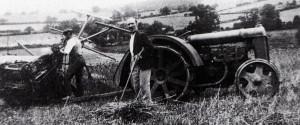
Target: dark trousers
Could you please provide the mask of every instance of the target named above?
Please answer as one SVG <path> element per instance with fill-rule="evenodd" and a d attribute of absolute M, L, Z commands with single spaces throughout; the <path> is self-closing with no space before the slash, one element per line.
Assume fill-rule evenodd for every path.
<path fill-rule="evenodd" d="M 75 55 L 71 56 L 70 54 L 70 61 L 69 66 L 65 75 L 64 82 L 65 87 L 66 89 L 67 95 L 71 95 L 71 92 L 73 92 L 74 96 L 79 97 L 79 96 L 83 96 L 84 92 L 82 83 L 83 73 L 83 69 L 85 65 L 85 62 L 84 58 L 80 55 Z M 75 76 L 76 80 L 76 86 L 72 85 L 71 86 L 71 81 L 74 76 Z"/>

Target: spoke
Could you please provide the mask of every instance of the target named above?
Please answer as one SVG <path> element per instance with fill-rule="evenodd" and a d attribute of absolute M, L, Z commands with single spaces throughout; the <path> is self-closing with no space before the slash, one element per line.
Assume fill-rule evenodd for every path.
<path fill-rule="evenodd" d="M 257 89 L 258 94 L 260 94 L 261 95 L 266 93 L 267 91 L 266 92 L 267 84 L 263 84 L 257 87 Z"/>
<path fill-rule="evenodd" d="M 254 73 L 258 75 L 263 76 L 263 67 L 261 65 L 257 65 L 255 70 Z"/>
<path fill-rule="evenodd" d="M 169 73 L 177 67 L 180 66 L 178 65 L 182 63 L 180 62 L 182 61 L 178 60 L 169 66 L 167 66 L 166 71 L 167 69 L 167 73 Z"/>
<path fill-rule="evenodd" d="M 248 83 L 246 87 L 245 88 L 246 92 L 249 92 L 253 90 L 256 90 L 256 88 L 253 83 L 252 81 L 248 81 Z"/>
<path fill-rule="evenodd" d="M 241 74 L 241 78 L 243 78 L 247 80 L 249 83 L 250 81 L 253 82 L 252 79 L 252 73 L 246 72 L 246 71 Z"/>
<path fill-rule="evenodd" d="M 175 72 L 171 72 L 169 75 L 169 76 L 176 77 L 183 75 L 185 75 L 185 71 L 179 71 Z"/>
<path fill-rule="evenodd" d="M 272 75 L 273 77 L 273 73 L 270 71 L 267 76 L 271 77 Z"/>
<path fill-rule="evenodd" d="M 177 85 L 184 86 L 186 85 L 186 82 L 181 80 L 170 77 L 168 77 L 167 80 L 168 81 L 172 83 Z"/>
<path fill-rule="evenodd" d="M 272 77 L 270 76 L 263 76 L 265 77 L 261 77 L 263 78 L 262 81 L 264 84 L 271 84 L 272 80 Z"/>
<path fill-rule="evenodd" d="M 151 95 L 154 95 L 154 93 L 156 90 L 158 86 L 159 85 L 155 82 L 152 87 L 151 90 Z"/>
<path fill-rule="evenodd" d="M 158 68 L 162 68 L 163 66 L 163 52 L 160 48 L 158 51 Z"/>
<path fill-rule="evenodd" d="M 163 83 L 162 86 L 164 93 L 167 98 L 169 97 L 169 91 L 166 85 L 166 83 Z"/>

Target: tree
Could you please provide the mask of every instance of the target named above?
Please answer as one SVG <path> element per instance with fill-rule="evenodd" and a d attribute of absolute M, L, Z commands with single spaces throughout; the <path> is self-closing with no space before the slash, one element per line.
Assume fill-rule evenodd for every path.
<path fill-rule="evenodd" d="M 68 13 L 68 11 L 64 9 L 62 9 L 58 12 L 61 13 Z"/>
<path fill-rule="evenodd" d="M 160 14 L 163 15 L 169 15 L 171 11 L 167 6 L 164 7 L 160 9 Z"/>
<path fill-rule="evenodd" d="M 30 34 L 32 33 L 33 30 L 34 32 L 34 29 L 30 26 L 29 26 L 25 28 L 24 31 Z"/>
<path fill-rule="evenodd" d="M 297 40 L 299 46 L 300 44 L 300 27 L 299 27 L 295 35 L 295 36 Z"/>
<path fill-rule="evenodd" d="M 100 10 L 100 8 L 96 6 L 93 6 L 92 9 L 93 14 L 94 13 L 98 13 Z"/>
<path fill-rule="evenodd" d="M 46 23 L 46 25 L 43 29 L 44 32 L 49 32 L 50 31 L 50 27 L 56 26 L 55 25 L 57 22 L 57 18 L 56 17 L 52 17 L 48 16 L 44 22 Z"/>
<path fill-rule="evenodd" d="M 146 31 L 146 30 L 150 25 L 151 24 L 139 22 L 138 25 L 138 29 L 142 31 Z"/>
<path fill-rule="evenodd" d="M 218 4 L 214 4 L 210 6 L 213 8 L 216 9 L 219 5 Z"/>
<path fill-rule="evenodd" d="M 198 4 L 200 5 L 190 7 L 189 11 L 192 11 L 191 16 L 195 16 L 195 20 L 194 22 L 190 22 L 188 26 L 186 28 L 185 26 L 185 31 L 193 31 L 193 33 L 198 33 L 196 34 L 203 33 L 211 32 L 218 29 L 219 27 L 220 22 L 219 20 L 219 16 L 215 11 L 215 9 L 208 5 Z"/>
<path fill-rule="evenodd" d="M 0 24 L 8 22 L 7 21 L 7 19 L 1 18 L 0 19 Z"/>
<path fill-rule="evenodd" d="M 124 13 L 123 16 L 125 19 L 129 17 L 136 17 L 137 16 L 137 12 L 133 10 L 130 6 L 125 6 L 125 8 L 123 8 Z"/>
<path fill-rule="evenodd" d="M 102 27 L 99 27 L 99 25 L 97 25 L 94 23 L 100 20 L 93 19 L 95 20 L 90 20 L 87 24 L 84 31 L 85 31 L 85 34 L 86 32 L 89 36 L 98 32 L 102 30 Z M 106 46 L 107 42 L 107 39 L 106 41 L 105 36 L 107 36 L 107 32 L 104 33 L 91 38 L 89 39 L 92 41 L 98 46 Z"/>
<path fill-rule="evenodd" d="M 261 16 L 267 18 L 271 18 L 276 19 L 274 18 L 279 18 L 279 11 L 275 10 L 275 6 L 271 4 L 265 4 L 260 11 L 261 11 L 260 14 Z"/>
<path fill-rule="evenodd" d="M 173 27 L 165 25 L 158 21 L 154 21 L 153 24 L 150 25 L 146 23 L 139 23 L 138 26 L 139 30 L 142 30 L 149 35 L 161 34 L 165 34 L 169 31 L 174 31 Z"/>
<path fill-rule="evenodd" d="M 150 13 L 150 17 L 151 17 L 155 14 L 152 13 Z"/>
<path fill-rule="evenodd" d="M 296 0 L 292 0 L 294 1 L 290 4 L 292 6 L 296 6 L 297 4 Z"/>
<path fill-rule="evenodd" d="M 257 9 L 251 9 L 249 13 L 245 13 L 245 16 L 241 16 L 237 19 L 241 20 L 241 23 L 237 24 L 238 23 L 235 23 L 233 28 L 235 29 L 244 28 L 248 28 L 255 27 L 256 25 L 259 21 L 259 10 Z"/>
<path fill-rule="evenodd" d="M 61 30 L 64 30 L 70 28 L 72 29 L 74 33 L 79 33 L 79 32 L 81 28 L 81 26 L 79 26 L 77 19 L 74 18 L 74 19 L 62 21 L 58 24 L 59 25 L 54 27 Z"/>
<path fill-rule="evenodd" d="M 262 24 L 265 28 L 265 29 L 269 31 L 270 30 L 274 30 L 283 28 L 282 27 L 282 22 L 279 15 L 279 11 L 277 10 L 275 10 L 275 6 L 271 4 L 265 4 L 262 8 L 260 14 L 261 18 L 261 22 Z"/>
<path fill-rule="evenodd" d="M 289 21 L 285 23 L 285 26 L 287 29 L 291 29 L 295 27 L 294 26 L 292 22 L 290 21 Z"/>
<path fill-rule="evenodd" d="M 146 31 L 145 32 L 149 35 L 159 34 L 163 34 L 162 27 L 163 29 L 163 24 L 162 23 L 158 21 L 154 21 L 154 23 L 147 28 L 146 27 Z"/>
<path fill-rule="evenodd" d="M 12 15 L 12 13 L 11 12 L 7 12 L 3 15 L 8 16 Z"/>
<path fill-rule="evenodd" d="M 188 11 L 189 8 L 188 7 L 186 4 L 182 4 L 184 5 L 179 5 L 177 6 L 177 10 L 180 12 L 184 12 Z"/>
<path fill-rule="evenodd" d="M 295 27 L 300 26 L 300 18 L 297 14 L 296 16 L 294 16 L 293 20 L 293 24 Z"/>
<path fill-rule="evenodd" d="M 114 10 L 112 13 L 112 18 L 111 16 L 112 20 L 117 21 L 121 21 L 122 19 L 122 14 L 118 11 Z"/>

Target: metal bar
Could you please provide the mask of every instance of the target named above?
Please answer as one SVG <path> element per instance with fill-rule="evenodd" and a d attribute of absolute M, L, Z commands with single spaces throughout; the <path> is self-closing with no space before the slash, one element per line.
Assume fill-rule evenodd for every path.
<path fill-rule="evenodd" d="M 52 27 L 50 27 L 50 29 L 58 32 L 63 33 L 63 31 Z"/>
<path fill-rule="evenodd" d="M 96 99 L 107 97 L 116 96 L 122 94 L 123 91 L 121 90 L 122 91 L 117 91 L 113 92 L 100 94 L 90 95 L 79 97 L 69 98 L 68 101 L 71 102 L 75 102 L 86 101 Z M 125 93 L 129 94 L 130 93 L 134 92 L 134 91 L 130 89 L 126 89 L 128 90 L 125 90 Z M 62 99 L 61 101 L 65 102 L 67 99 Z"/>
<path fill-rule="evenodd" d="M 85 38 L 81 37 L 80 36 L 81 41 L 83 41 L 88 40 L 88 39 L 100 34 L 109 30 L 110 30 L 110 28 L 106 28 L 108 29 L 105 29 L 99 32 Z M 61 33 L 64 31 L 60 30 L 56 29 L 57 28 L 50 27 L 50 29 Z M 77 35 L 77 37 L 78 37 L 78 36 Z"/>
<path fill-rule="evenodd" d="M 88 47 L 88 46 L 83 45 L 83 49 L 84 48 L 88 50 L 92 51 L 103 56 L 104 56 L 113 60 L 117 60 L 115 58 L 108 56 L 104 54 L 103 53 L 96 50 Z"/>
<path fill-rule="evenodd" d="M 125 92 L 125 91 L 127 88 L 129 82 L 134 69 L 136 65 L 136 63 L 138 60 L 139 59 L 135 59 L 133 63 L 128 77 L 123 91 L 121 96 L 119 100 L 120 101 L 121 101 Z M 139 91 L 140 93 L 140 90 Z"/>
<path fill-rule="evenodd" d="M 95 36 L 105 32 L 111 29 L 109 28 L 107 28 L 99 32 L 85 38 L 81 39 L 81 41 L 84 41 Z"/>
<path fill-rule="evenodd" d="M 103 53 L 96 50 L 88 47 L 89 46 L 83 46 L 85 45 L 81 46 L 86 49 L 94 52 L 101 55 L 111 59 L 113 60 L 117 60 L 116 59 L 107 55 L 103 54 Z M 95 36 L 109 30 L 111 28 L 107 28 L 109 29 L 106 29 L 95 34 L 93 34 L 93 35 L 86 38 L 84 38 L 80 41 L 83 41 Z M 51 29 L 59 32 L 63 32 L 62 31 L 54 28 L 50 28 Z"/>
<path fill-rule="evenodd" d="M 22 44 L 17 41 L 16 41 L 21 47 L 25 49 L 25 51 L 29 53 L 30 55 L 35 56 L 29 49 Z"/>
<path fill-rule="evenodd" d="M 126 29 L 118 27 L 111 25 L 100 22 L 96 22 L 95 24 L 101 25 L 107 27 L 119 30 L 124 32 L 131 33 L 133 32 Z"/>
<path fill-rule="evenodd" d="M 107 17 L 101 16 L 93 14 L 90 13 L 90 14 L 82 12 L 72 11 L 72 12 L 80 14 L 87 15 L 101 19 L 112 21 L 110 20 L 113 20 Z"/>
<path fill-rule="evenodd" d="M 83 33 L 83 31 L 88 22 L 90 18 L 90 15 L 87 15 L 87 19 L 84 23 L 78 35 L 78 38 L 80 38 L 80 37 Z"/>

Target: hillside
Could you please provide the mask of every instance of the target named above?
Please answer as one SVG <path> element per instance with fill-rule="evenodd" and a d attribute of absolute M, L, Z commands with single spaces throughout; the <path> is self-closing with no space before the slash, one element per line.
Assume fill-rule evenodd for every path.
<path fill-rule="evenodd" d="M 224 7 L 219 5 L 216 9 L 217 11 L 220 15 L 220 21 L 225 23 L 221 23 L 220 26 L 225 28 L 226 27 L 233 27 L 233 24 L 241 21 L 229 21 L 236 19 L 240 16 L 244 16 L 244 14 L 238 14 L 238 13 L 251 10 L 251 9 L 256 8 L 260 8 L 264 5 L 267 4 L 271 4 L 275 5 L 277 9 L 281 9 L 283 5 L 278 5 L 279 2 L 282 2 L 284 5 L 286 2 L 290 2 L 293 0 L 280 0 L 282 1 L 276 0 L 265 0 L 267 1 L 255 2 L 251 4 L 246 5 L 238 7 L 234 6 L 235 7 L 231 7 L 239 2 L 234 3 L 233 1 L 227 3 L 232 3 L 232 5 L 229 5 Z M 190 21 L 194 21 L 194 17 L 184 17 L 184 13 L 177 13 L 179 14 L 175 14 L 166 16 L 153 17 L 151 18 L 141 19 L 139 20 L 140 22 L 152 24 L 155 20 L 161 22 L 166 25 L 173 26 L 175 30 L 184 28 L 188 25 Z M 296 9 L 287 10 L 280 12 L 280 18 L 283 22 L 292 21 L 295 15 L 299 15 L 300 9 L 300 8 L 296 8 Z M 227 13 L 237 13 L 235 14 L 225 14 Z M 158 13 L 158 10 L 154 12 Z M 299 0 L 298 5 L 300 4 Z M 150 12 L 154 13 L 153 11 Z M 239 1 L 242 2 L 244 1 Z"/>
<path fill-rule="evenodd" d="M 226 13 L 237 13 L 245 11 L 249 11 L 250 9 L 262 7 L 265 4 L 271 4 L 276 5 L 276 8 L 282 8 L 282 5 L 278 5 L 279 1 L 286 5 L 286 2 L 290 2 L 293 0 L 269 0 L 258 2 L 253 2 L 257 0 L 250 0 L 251 4 L 246 5 L 238 7 L 236 5 L 243 2 L 249 2 L 249 0 L 230 0 L 232 1 L 216 0 L 212 1 L 206 0 L 198 1 L 200 0 L 166 0 L 157 2 L 157 0 L 150 0 L 143 2 L 136 2 L 136 4 L 129 6 L 136 10 L 143 11 L 142 15 L 159 14 L 159 9 L 164 6 L 169 6 L 175 9 L 179 5 L 185 4 L 189 5 L 189 4 L 193 5 L 200 4 L 200 3 L 213 5 L 214 4 L 219 4 L 216 9 L 220 16 L 220 21 L 223 22 L 220 27 L 232 27 L 234 23 L 239 22 L 240 21 L 228 22 L 228 21 L 236 19 L 240 16 L 242 16 L 245 14 L 223 14 Z M 2 18 L 7 20 L 7 22 L 44 22 L 48 16 L 57 18 L 58 21 L 67 20 L 75 18 L 80 21 L 86 20 L 86 17 L 72 12 L 64 13 L 60 13 L 45 13 L 23 14 L 15 14 L 8 16 L 2 16 Z M 179 13 L 172 15 L 164 16 L 148 18 L 144 19 L 140 19 L 140 22 L 152 24 L 156 20 L 161 22 L 166 25 L 173 26 L 175 30 L 183 28 L 187 26 L 190 21 L 194 21 L 194 17 L 184 17 L 184 13 Z M 294 16 L 300 12 L 300 8 L 297 9 L 287 10 L 280 13 L 281 20 L 285 22 L 292 21 Z M 1 25 L 1 30 L 23 30 L 30 25 L 2 25 Z M 112 13 L 108 10 L 103 10 L 100 12 L 95 14 L 100 16 L 110 17 Z M 36 25 L 31 25 L 36 31 L 41 31 L 46 24 L 38 24 Z M 299 0 L 297 1 L 298 5 L 300 2 Z M 151 11 L 144 11 L 146 10 L 153 10 Z"/>

